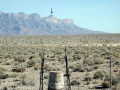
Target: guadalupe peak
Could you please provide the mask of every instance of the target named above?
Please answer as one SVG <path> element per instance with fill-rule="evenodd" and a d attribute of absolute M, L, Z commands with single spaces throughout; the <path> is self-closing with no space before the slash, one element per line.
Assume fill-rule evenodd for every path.
<path fill-rule="evenodd" d="M 10 14 L 12 13 L 7 13 L 1 12 L 0 15 L 0 35 L 67 35 L 84 34 L 92 34 L 101 33 L 99 32 L 94 31 L 84 28 L 82 28 L 78 26 L 73 23 L 73 20 L 69 19 L 60 19 L 56 17 L 53 15 L 51 15 L 47 17 L 40 17 L 39 14 L 36 13 L 32 14 L 19 13 L 13 14 L 15 13 Z"/>

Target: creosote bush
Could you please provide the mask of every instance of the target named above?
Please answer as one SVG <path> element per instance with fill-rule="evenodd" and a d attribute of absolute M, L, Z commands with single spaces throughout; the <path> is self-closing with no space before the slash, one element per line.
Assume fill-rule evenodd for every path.
<path fill-rule="evenodd" d="M 0 72 L 0 79 L 5 79 L 9 77 L 8 74 L 4 73 L 5 72 Z"/>
<path fill-rule="evenodd" d="M 110 85 L 109 81 L 104 81 L 102 84 L 103 88 L 109 88 L 110 86 Z"/>
<path fill-rule="evenodd" d="M 120 76 L 113 76 L 112 79 L 112 85 L 115 85 L 120 84 Z"/>
<path fill-rule="evenodd" d="M 95 58 L 94 60 L 94 64 L 103 64 L 104 62 L 105 61 L 101 58 Z"/>
<path fill-rule="evenodd" d="M 106 77 L 107 75 L 107 73 L 105 71 L 101 70 L 100 71 L 96 71 L 94 74 L 93 78 L 96 79 L 102 79 Z"/>
<path fill-rule="evenodd" d="M 80 85 L 80 82 L 76 81 L 78 80 L 73 80 L 72 82 L 71 80 L 71 85 Z"/>
<path fill-rule="evenodd" d="M 82 64 L 76 63 L 77 64 L 73 64 L 68 67 L 74 72 L 84 72 L 84 68 Z"/>
<path fill-rule="evenodd" d="M 90 58 L 88 58 L 84 60 L 83 63 L 89 65 L 90 66 L 94 65 L 94 60 Z"/>
<path fill-rule="evenodd" d="M 20 63 L 25 62 L 25 58 L 20 56 L 16 56 L 18 57 L 14 57 L 14 61 L 16 61 Z"/>
<path fill-rule="evenodd" d="M 29 60 L 27 63 L 28 68 L 29 67 L 33 67 L 35 64 L 36 63 L 32 60 Z"/>

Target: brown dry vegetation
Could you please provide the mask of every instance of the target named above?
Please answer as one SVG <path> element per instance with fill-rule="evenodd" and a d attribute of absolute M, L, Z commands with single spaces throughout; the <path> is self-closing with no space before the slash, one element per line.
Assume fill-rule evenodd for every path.
<path fill-rule="evenodd" d="M 0 88 L 14 88 L 18 90 L 23 87 L 26 88 L 32 88 L 37 87 L 37 83 L 39 79 L 39 71 L 41 63 L 41 59 L 40 54 L 42 54 L 42 49 L 43 47 L 45 53 L 44 82 L 45 83 L 44 87 L 47 87 L 48 77 L 49 71 L 56 71 L 60 70 L 64 72 L 65 73 L 64 51 L 64 46 L 67 46 L 67 52 L 71 77 L 71 85 L 76 87 L 78 84 L 80 88 L 94 88 L 95 86 L 102 85 L 106 87 L 109 87 L 109 81 L 110 77 L 109 72 L 109 59 L 108 57 L 112 56 L 112 70 L 113 88 L 120 87 L 120 35 L 118 34 L 116 35 L 98 35 L 68 36 L 24 36 L 4 37 L 0 37 Z"/>

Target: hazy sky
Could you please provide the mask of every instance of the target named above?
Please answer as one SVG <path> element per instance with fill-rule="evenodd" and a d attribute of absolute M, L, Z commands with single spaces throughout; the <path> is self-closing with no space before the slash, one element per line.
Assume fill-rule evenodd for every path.
<path fill-rule="evenodd" d="M 89 29 L 102 31 L 116 33 L 120 33 L 120 0 L 0 0 L 0 11 L 7 12 L 11 12 L 15 13 L 18 12 L 24 12 L 29 14 L 30 13 L 39 13 L 41 17 L 48 16 L 50 12 L 50 8 L 53 8 L 55 16 L 63 19 L 64 18 L 69 18 L 74 20 L 75 24 L 76 24 L 81 27 L 84 27 Z"/>

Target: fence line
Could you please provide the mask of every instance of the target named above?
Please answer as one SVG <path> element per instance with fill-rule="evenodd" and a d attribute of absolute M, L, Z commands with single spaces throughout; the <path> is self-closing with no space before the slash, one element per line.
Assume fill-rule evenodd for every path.
<path fill-rule="evenodd" d="M 12 88 L 11 87 L 5 88 L 6 87 L 0 88 L 0 90 L 38 90 L 34 87 L 24 87 L 26 86 L 22 87 Z M 81 88 L 75 87 L 71 87 L 71 90 L 111 90 L 109 89 L 91 89 Z M 46 88 L 44 88 L 44 90 L 49 90 Z M 66 90 L 65 88 L 64 90 Z M 119 90 L 118 88 L 117 90 Z"/>
<path fill-rule="evenodd" d="M 32 73 L 34 73 L 32 77 L 34 77 L 34 82 L 33 80 L 34 84 L 33 86 L 28 85 L 30 86 L 28 86 L 20 85 L 20 82 L 11 82 L 7 81 L 9 82 L 4 82 L 2 85 L 0 82 L 0 90 L 39 90 L 39 86 L 40 84 L 39 80 L 40 74 L 39 76 L 39 71 L 35 71 Z M 71 90 L 111 90 L 109 88 L 107 89 L 90 89 L 86 87 L 82 87 L 81 85 L 71 85 Z M 48 90 L 48 80 L 45 80 L 44 85 L 44 90 Z M 66 81 L 64 87 L 65 85 L 65 89 L 63 90 L 68 90 L 66 89 L 67 87 Z M 115 90 L 120 90 L 120 88 L 119 88 Z"/>

